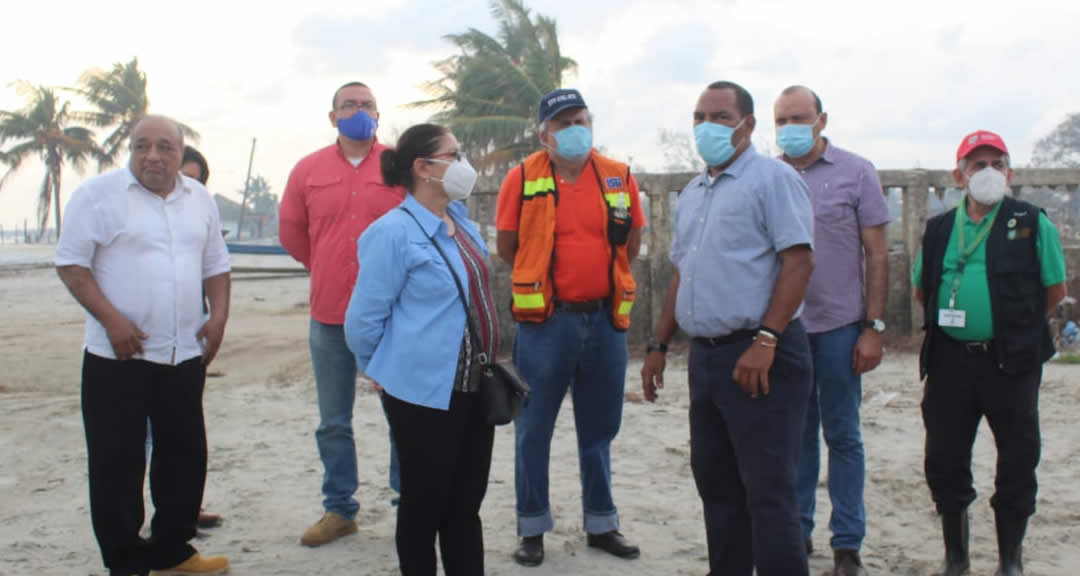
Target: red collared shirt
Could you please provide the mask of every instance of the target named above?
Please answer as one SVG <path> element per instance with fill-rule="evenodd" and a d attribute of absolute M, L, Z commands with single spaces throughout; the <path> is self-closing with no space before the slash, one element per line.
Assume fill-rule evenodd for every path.
<path fill-rule="evenodd" d="M 345 312 L 357 274 L 357 239 L 369 225 L 402 201 L 405 193 L 403 189 L 383 185 L 380 169 L 380 154 L 387 148 L 376 141 L 369 153 L 360 164 L 354 167 L 343 155 L 337 143 L 319 150 L 300 160 L 290 174 L 279 210 L 279 236 L 282 246 L 311 272 L 310 305 L 312 319 L 322 323 L 343 325 Z"/>

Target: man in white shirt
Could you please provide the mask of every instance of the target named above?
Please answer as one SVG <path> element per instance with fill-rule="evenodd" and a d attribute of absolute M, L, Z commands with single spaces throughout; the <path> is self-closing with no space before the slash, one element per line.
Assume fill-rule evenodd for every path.
<path fill-rule="evenodd" d="M 82 407 L 87 444 L 92 522 L 105 564 L 112 576 L 147 575 L 151 569 L 171 574 L 220 574 L 229 568 L 227 557 L 202 557 L 188 543 L 195 535 L 206 472 L 207 450 L 202 404 L 205 369 L 214 357 L 223 338 L 229 307 L 230 265 L 215 203 L 201 183 L 179 174 L 184 141 L 176 122 L 161 116 L 147 116 L 132 130 L 130 166 L 92 177 L 72 193 L 56 254 L 57 273 L 74 297 L 88 311 L 82 381 Z M 144 447 L 148 417 L 154 429 L 150 476 L 154 511 L 150 541 L 139 537 L 144 515 L 142 485 L 146 465 Z M 209 318 L 202 312 L 203 289 L 210 302 Z"/>

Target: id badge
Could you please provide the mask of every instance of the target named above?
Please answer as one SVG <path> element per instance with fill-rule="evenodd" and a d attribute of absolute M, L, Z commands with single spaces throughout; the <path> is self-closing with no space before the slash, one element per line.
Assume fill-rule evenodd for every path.
<path fill-rule="evenodd" d="M 964 328 L 966 324 L 966 311 L 953 309 L 940 309 L 938 324 L 943 327 L 958 328 Z"/>

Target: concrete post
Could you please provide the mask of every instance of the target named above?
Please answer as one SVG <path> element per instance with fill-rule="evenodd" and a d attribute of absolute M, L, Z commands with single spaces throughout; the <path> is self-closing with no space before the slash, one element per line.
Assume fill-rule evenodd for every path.
<path fill-rule="evenodd" d="M 909 265 L 909 273 L 915 262 L 921 247 L 922 239 L 928 215 L 928 197 L 930 190 L 924 171 L 913 171 L 911 183 L 902 189 L 903 207 L 904 245 L 906 258 Z M 914 298 L 909 298 L 909 306 L 912 331 L 918 330 L 923 324 L 923 316 L 922 309 Z"/>

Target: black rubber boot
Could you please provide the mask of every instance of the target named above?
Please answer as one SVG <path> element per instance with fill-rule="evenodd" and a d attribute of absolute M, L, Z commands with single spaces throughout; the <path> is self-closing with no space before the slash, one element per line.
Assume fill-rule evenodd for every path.
<path fill-rule="evenodd" d="M 969 552 L 969 523 L 967 509 L 957 512 L 948 512 L 941 515 L 942 526 L 945 548 L 945 566 L 939 576 L 961 576 L 968 573 L 970 567 Z"/>
<path fill-rule="evenodd" d="M 995 512 L 995 520 L 998 543 L 999 557 L 999 568 L 996 572 L 997 576 L 1022 576 L 1023 572 L 1022 559 L 1022 545 L 1028 521 L 1027 517 L 1019 518 Z"/>

